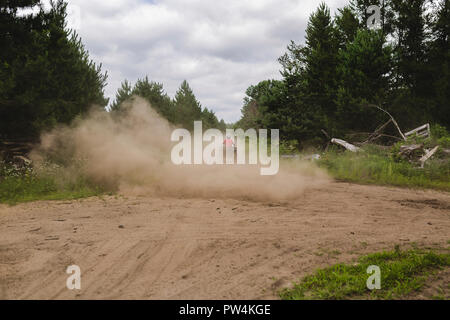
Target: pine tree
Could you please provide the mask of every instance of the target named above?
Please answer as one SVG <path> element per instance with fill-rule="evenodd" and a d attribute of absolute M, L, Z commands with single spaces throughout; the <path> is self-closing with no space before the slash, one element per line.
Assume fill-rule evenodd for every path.
<path fill-rule="evenodd" d="M 394 20 L 393 25 L 396 35 L 396 50 L 398 57 L 398 71 L 400 79 L 400 85 L 408 87 L 414 92 L 420 94 L 427 81 L 426 73 L 423 68 L 426 67 L 425 58 L 426 53 L 425 34 L 425 8 L 426 0 L 391 0 L 391 6 L 396 14 L 396 19 Z"/>
<path fill-rule="evenodd" d="M 111 111 L 120 111 L 122 102 L 135 96 L 138 96 L 146 100 L 157 112 L 171 123 L 176 125 L 180 125 L 188 129 L 193 129 L 193 122 L 197 120 L 203 121 L 204 128 L 216 128 L 225 130 L 225 123 L 218 120 L 214 112 L 206 107 L 202 109 L 201 105 L 197 100 L 187 81 L 183 81 L 173 101 L 165 92 L 162 84 L 152 81 L 150 81 L 147 75 L 144 79 L 139 79 L 132 88 L 130 83 L 126 80 L 122 82 L 121 86 L 117 91 L 115 100 L 111 106 Z"/>
<path fill-rule="evenodd" d="M 203 128 L 206 129 L 212 128 L 216 129 L 220 129 L 220 126 L 219 121 L 213 111 L 208 109 L 209 108 L 204 108 L 202 112 L 201 119 L 203 123 Z"/>
<path fill-rule="evenodd" d="M 219 122 L 219 127 L 218 129 L 222 131 L 225 131 L 228 127 L 228 126 L 222 118 Z"/>
<path fill-rule="evenodd" d="M 261 125 L 260 123 L 262 114 L 259 110 L 257 102 L 255 100 L 245 96 L 244 100 L 244 104 L 241 110 L 241 119 L 235 124 L 235 128 L 240 128 L 246 130 L 250 128 L 259 129 Z"/>
<path fill-rule="evenodd" d="M 310 16 L 306 32 L 306 42 L 304 46 L 291 42 L 288 48 L 288 52 L 278 59 L 282 66 L 283 81 L 285 90 L 279 103 L 279 112 L 263 114 L 265 124 L 269 123 L 281 130 L 282 138 L 286 140 L 297 140 L 301 143 L 321 137 L 320 130 L 325 129 L 331 133 L 334 125 L 333 120 L 336 109 L 335 101 L 338 81 L 337 76 L 338 51 L 339 45 L 338 35 L 332 21 L 329 9 L 323 2 L 316 11 Z"/>
<path fill-rule="evenodd" d="M 345 48 L 346 44 L 351 43 L 354 39 L 360 26 L 359 20 L 353 10 L 348 6 L 341 9 L 338 9 L 338 13 L 335 17 L 334 21 L 335 25 L 336 36 L 339 48 L 341 49 Z"/>
<path fill-rule="evenodd" d="M 333 124 L 332 119 L 335 113 L 336 109 L 334 101 L 336 97 L 337 83 L 336 71 L 338 60 L 338 42 L 335 36 L 335 31 L 329 8 L 323 2 L 316 11 L 310 17 L 306 30 L 305 63 L 305 90 L 303 100 L 310 110 L 307 111 L 315 118 L 312 121 L 317 123 L 317 127 L 322 127 L 332 132 Z"/>
<path fill-rule="evenodd" d="M 431 93 L 433 98 L 431 104 L 432 104 L 431 111 L 434 121 L 438 122 L 450 129 L 450 49 L 449 45 L 450 39 L 450 0 L 441 0 L 438 5 L 432 26 L 432 30 L 433 38 L 430 45 L 430 53 L 429 55 L 431 75 L 430 77 L 432 85 Z"/>
<path fill-rule="evenodd" d="M 156 111 L 170 121 L 174 123 L 175 117 L 172 101 L 169 96 L 164 92 L 163 84 L 152 81 L 149 81 L 148 76 L 143 79 L 138 79 L 131 93 L 131 95 L 139 96 L 147 100 Z"/>
<path fill-rule="evenodd" d="M 127 100 L 131 98 L 132 94 L 132 88 L 130 83 L 126 80 L 124 80 L 121 84 L 121 86 L 117 91 L 114 102 L 111 105 L 111 111 L 117 111 L 119 110 L 122 103 Z"/>
<path fill-rule="evenodd" d="M 284 105 L 283 100 L 285 99 L 286 93 L 284 82 L 277 80 L 265 80 L 260 82 L 255 86 L 250 86 L 246 91 L 246 96 L 244 99 L 244 104 L 241 110 L 242 116 L 241 120 L 237 124 L 240 128 L 245 129 L 252 128 L 256 129 L 263 128 L 280 128 L 280 124 L 276 120 L 284 110 Z"/>
<path fill-rule="evenodd" d="M 0 73 L 5 80 L 2 84 L 0 91 L 0 122 L 1 134 L 13 137 L 37 137 L 42 130 L 50 129 L 58 122 L 68 123 L 76 116 L 86 111 L 93 105 L 106 106 L 107 100 L 104 96 L 107 75 L 101 72 L 101 65 L 97 65 L 89 59 L 89 55 L 76 33 L 67 29 L 66 20 L 67 16 L 66 9 L 67 4 L 61 0 L 53 3 L 50 12 L 45 12 L 41 6 L 37 14 L 23 17 L 18 15 L 18 8 L 25 6 L 30 7 L 36 5 L 37 1 L 22 1 L 18 2 L 2 1 L 0 9 L 1 49 Z"/>
<path fill-rule="evenodd" d="M 176 114 L 176 123 L 183 125 L 185 129 L 191 130 L 193 129 L 194 121 L 201 120 L 202 116 L 202 108 L 200 102 L 196 98 L 194 94 L 187 81 L 185 79 L 176 93 L 174 98 L 174 102 Z"/>
<path fill-rule="evenodd" d="M 389 73 L 391 66 L 391 62 L 392 50 L 390 46 L 385 45 L 385 38 L 381 31 L 375 31 L 360 29 L 354 40 L 346 45 L 346 48 L 340 51 L 339 55 L 340 61 L 338 68 L 340 79 L 337 101 L 338 107 L 336 121 L 341 128 L 342 132 L 354 130 L 366 131 L 378 126 L 379 113 L 374 109 L 367 108 L 367 104 L 373 104 L 380 105 L 384 104 L 389 93 L 390 80 Z"/>

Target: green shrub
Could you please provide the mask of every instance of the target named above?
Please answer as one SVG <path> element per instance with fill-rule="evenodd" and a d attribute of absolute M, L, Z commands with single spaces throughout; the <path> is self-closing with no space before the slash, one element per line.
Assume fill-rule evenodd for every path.
<path fill-rule="evenodd" d="M 431 130 L 431 134 L 434 139 L 446 138 L 450 138 L 450 134 L 445 127 L 438 124 L 434 124 L 436 125 L 432 125 L 430 129 Z"/>

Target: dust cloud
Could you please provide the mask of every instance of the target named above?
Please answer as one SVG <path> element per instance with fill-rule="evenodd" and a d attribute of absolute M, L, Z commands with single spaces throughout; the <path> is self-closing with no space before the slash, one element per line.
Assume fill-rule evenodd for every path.
<path fill-rule="evenodd" d="M 255 200 L 286 200 L 300 196 L 305 189 L 322 185 L 329 181 L 327 175 L 311 163 L 296 161 L 281 162 L 278 174 L 271 176 L 260 176 L 260 165 L 174 165 L 170 158 L 172 148 L 176 143 L 170 141 L 171 134 L 175 127 L 162 117 L 143 99 L 136 97 L 123 104 L 121 113 L 117 114 L 101 111 L 91 111 L 87 116 L 75 120 L 71 125 L 57 128 L 41 137 L 41 143 L 32 153 L 33 162 L 38 163 L 49 160 L 61 164 L 64 168 L 64 180 L 81 174 L 91 181 L 124 194 L 216 198 L 241 198 Z"/>

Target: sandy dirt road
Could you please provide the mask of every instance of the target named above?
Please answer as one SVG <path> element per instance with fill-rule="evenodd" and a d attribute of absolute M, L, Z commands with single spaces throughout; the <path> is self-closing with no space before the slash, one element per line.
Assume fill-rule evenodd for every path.
<path fill-rule="evenodd" d="M 275 202 L 257 202 L 229 199 L 186 199 L 115 196 L 71 201 L 47 201 L 22 204 L 12 207 L 0 205 L 0 299 L 138 299 L 266 299 L 277 298 L 277 291 L 317 268 L 340 262 L 348 262 L 363 253 L 392 248 L 397 244 L 407 246 L 413 243 L 427 247 L 447 247 L 450 239 L 450 194 L 433 191 L 419 191 L 387 187 L 365 186 L 342 183 L 331 183 L 326 186 L 308 190 L 295 201 Z M 70 291 L 66 287 L 66 267 L 72 264 L 80 266 L 82 274 L 82 289 Z"/>

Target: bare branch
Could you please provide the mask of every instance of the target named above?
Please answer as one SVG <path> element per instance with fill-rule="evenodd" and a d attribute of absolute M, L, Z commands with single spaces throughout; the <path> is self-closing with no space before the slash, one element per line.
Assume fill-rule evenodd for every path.
<path fill-rule="evenodd" d="M 368 104 L 369 107 L 373 107 L 378 109 L 382 111 L 388 115 L 389 116 L 396 127 L 402 138 L 405 142 L 407 140 L 405 136 L 401 130 L 398 124 L 391 114 L 387 111 L 376 105 L 370 104 Z"/>

